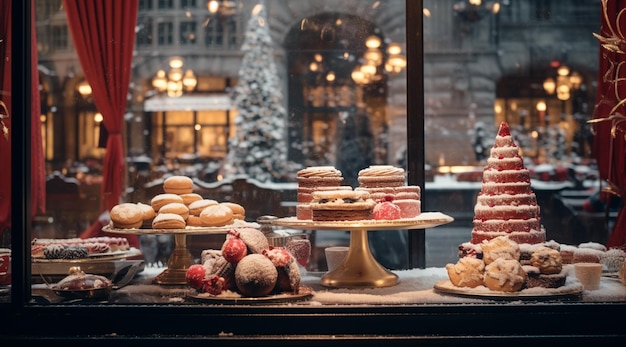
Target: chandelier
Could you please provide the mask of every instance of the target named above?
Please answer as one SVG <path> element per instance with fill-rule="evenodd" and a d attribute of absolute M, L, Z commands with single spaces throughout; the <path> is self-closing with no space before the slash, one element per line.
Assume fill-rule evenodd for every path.
<path fill-rule="evenodd" d="M 183 70 L 183 59 L 180 57 L 174 57 L 169 60 L 170 71 L 166 73 L 166 71 L 162 69 L 157 71 L 156 75 L 152 81 L 152 86 L 160 93 L 165 93 L 171 97 L 180 97 L 185 92 L 190 92 L 194 90 L 197 84 L 197 79 L 194 73 L 191 69 Z"/>

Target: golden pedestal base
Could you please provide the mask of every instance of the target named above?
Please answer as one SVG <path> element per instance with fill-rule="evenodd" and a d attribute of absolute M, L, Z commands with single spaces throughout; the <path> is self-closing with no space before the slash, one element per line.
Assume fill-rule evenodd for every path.
<path fill-rule="evenodd" d="M 186 245 L 186 234 L 175 234 L 175 247 L 168 260 L 167 267 L 162 273 L 156 276 L 153 282 L 157 284 L 170 285 L 183 285 L 187 284 L 186 279 L 186 272 L 189 267 L 194 264 L 193 258 Z"/>
<path fill-rule="evenodd" d="M 375 260 L 370 250 L 367 235 L 367 230 L 361 229 L 351 230 L 349 251 L 342 263 L 334 270 L 324 275 L 321 279 L 321 284 L 325 286 L 339 288 L 389 287 L 398 284 L 399 280 L 398 276 L 385 268 Z"/>

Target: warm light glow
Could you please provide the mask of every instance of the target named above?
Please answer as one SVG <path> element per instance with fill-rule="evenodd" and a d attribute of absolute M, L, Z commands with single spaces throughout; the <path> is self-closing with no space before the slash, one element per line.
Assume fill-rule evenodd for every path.
<path fill-rule="evenodd" d="M 545 102 L 543 101 L 539 101 L 536 105 L 536 109 L 541 112 L 545 112 L 547 108 L 547 106 Z"/>
<path fill-rule="evenodd" d="M 531 137 L 536 139 L 537 137 L 538 139 L 538 132 L 535 130 L 534 129 L 531 133 Z"/>
<path fill-rule="evenodd" d="M 377 69 L 376 70 L 376 66 L 370 64 L 366 64 L 361 66 L 361 70 L 366 76 L 370 76 L 375 74 Z"/>
<path fill-rule="evenodd" d="M 313 72 L 315 72 L 319 70 L 319 66 L 317 62 L 311 62 L 309 66 L 309 70 Z"/>
<path fill-rule="evenodd" d="M 103 121 L 103 116 L 100 112 L 96 112 L 98 113 L 95 113 L 94 117 L 94 121 L 95 123 L 99 123 Z"/>
<path fill-rule="evenodd" d="M 183 73 L 182 69 L 178 68 L 174 68 L 169 72 L 168 77 L 171 81 L 181 81 L 183 77 Z"/>
<path fill-rule="evenodd" d="M 182 81 L 186 91 L 191 91 L 196 87 L 197 83 L 197 79 L 192 70 L 188 69 L 186 71 Z"/>
<path fill-rule="evenodd" d="M 498 104 L 494 105 L 494 111 L 497 115 L 498 114 L 502 112 L 502 106 Z"/>
<path fill-rule="evenodd" d="M 369 48 L 364 54 L 364 56 L 365 60 L 374 64 L 378 65 L 382 63 L 383 56 L 381 51 L 375 48 Z"/>
<path fill-rule="evenodd" d="M 566 65 L 561 65 L 557 70 L 557 74 L 560 76 L 567 76 L 569 74 L 570 70 Z"/>
<path fill-rule="evenodd" d="M 323 58 L 323 56 L 319 53 L 315 53 L 314 56 L 314 60 L 317 62 L 322 62 Z"/>
<path fill-rule="evenodd" d="M 388 46 L 387 50 L 390 55 L 398 55 L 402 53 L 402 49 L 399 43 L 392 43 Z"/>
<path fill-rule="evenodd" d="M 468 1 L 471 5 L 476 6 L 480 6 L 482 2 L 481 0 L 470 0 Z"/>
<path fill-rule="evenodd" d="M 428 8 L 424 8 L 423 11 L 423 15 L 426 17 L 430 17 L 431 15 L 431 13 L 429 9 Z"/>
<path fill-rule="evenodd" d="M 202 127 L 200 124 L 196 124 L 195 123 L 194 128 L 196 131 L 200 131 Z"/>
<path fill-rule="evenodd" d="M 365 75 L 360 69 L 358 66 L 356 69 L 352 71 L 351 76 L 352 79 L 358 84 L 363 84 L 365 81 L 366 76 Z"/>
<path fill-rule="evenodd" d="M 333 82 L 334 81 L 336 77 L 334 72 L 332 71 L 330 71 L 326 76 L 326 80 L 330 82 Z"/>
<path fill-rule="evenodd" d="M 219 3 L 217 0 L 210 0 L 207 4 L 207 8 L 210 13 L 215 14 L 219 9 L 220 4 Z"/>
<path fill-rule="evenodd" d="M 79 93 L 84 97 L 85 97 L 91 94 L 92 93 L 92 89 L 88 82 L 85 80 L 84 80 L 78 84 L 77 88 Z"/>
<path fill-rule="evenodd" d="M 499 13 L 500 9 L 500 3 L 496 2 L 494 3 L 493 4 L 491 10 L 492 13 L 495 14 Z"/>
<path fill-rule="evenodd" d="M 555 92 L 556 86 L 555 80 L 549 77 L 543 82 L 543 87 L 547 94 L 552 94 Z"/>
<path fill-rule="evenodd" d="M 376 48 L 380 47 L 381 43 L 381 39 L 377 36 L 373 35 L 367 38 L 365 42 L 366 47 L 371 48 Z"/>
<path fill-rule="evenodd" d="M 388 60 L 388 63 L 395 67 L 404 68 L 405 68 L 407 63 L 405 57 L 401 55 L 392 55 L 394 56 L 390 56 Z"/>
<path fill-rule="evenodd" d="M 172 57 L 169 62 L 169 66 L 173 69 L 177 69 L 182 68 L 183 64 L 183 59 L 180 57 Z"/>
<path fill-rule="evenodd" d="M 578 89 L 582 83 L 582 76 L 578 73 L 574 71 L 570 76 L 569 79 L 570 84 L 571 84 L 574 89 Z"/>
<path fill-rule="evenodd" d="M 158 70 L 155 78 L 153 79 L 152 84 L 154 88 L 161 92 L 165 91 L 167 87 L 167 83 L 166 74 L 164 70 Z"/>

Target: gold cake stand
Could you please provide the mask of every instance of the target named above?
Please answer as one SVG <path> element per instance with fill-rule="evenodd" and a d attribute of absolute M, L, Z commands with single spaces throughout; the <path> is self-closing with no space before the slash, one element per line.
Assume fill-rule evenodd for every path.
<path fill-rule="evenodd" d="M 120 234 L 141 235 L 164 234 L 173 234 L 175 239 L 175 247 L 167 262 L 167 268 L 154 278 L 154 283 L 165 285 L 184 285 L 187 283 L 185 277 L 187 269 L 194 264 L 193 258 L 187 247 L 187 235 L 192 234 L 198 235 L 211 234 L 226 234 L 227 231 L 236 226 L 230 225 L 222 227 L 188 227 L 184 229 L 127 229 L 113 228 L 110 224 L 101 229 L 106 232 Z"/>
<path fill-rule="evenodd" d="M 341 221 L 333 222 L 320 222 L 309 220 L 300 220 L 295 217 L 281 218 L 274 221 L 273 225 L 309 230 L 327 230 L 350 231 L 350 244 L 348 253 L 341 264 L 334 270 L 325 274 L 321 279 L 321 284 L 328 287 L 341 288 L 363 288 L 390 287 L 399 283 L 398 276 L 381 265 L 373 256 L 370 249 L 367 236 L 368 231 L 421 229 L 434 227 L 452 222 L 454 218 L 439 212 L 425 212 L 416 218 L 393 220 Z"/>

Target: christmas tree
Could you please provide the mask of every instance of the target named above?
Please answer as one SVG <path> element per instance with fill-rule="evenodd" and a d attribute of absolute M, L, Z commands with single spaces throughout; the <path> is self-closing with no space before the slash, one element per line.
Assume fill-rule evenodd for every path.
<path fill-rule="evenodd" d="M 229 141 L 229 148 L 225 170 L 229 174 L 244 174 L 263 182 L 268 181 L 277 181 L 284 177 L 286 169 L 286 151 L 287 147 L 285 137 L 286 112 L 276 67 L 274 60 L 272 43 L 264 5 L 260 4 L 254 7 L 247 29 L 242 49 L 244 56 L 239 72 L 239 80 L 233 91 L 234 102 L 238 109 L 238 114 L 235 121 L 236 131 L 236 136 Z"/>

